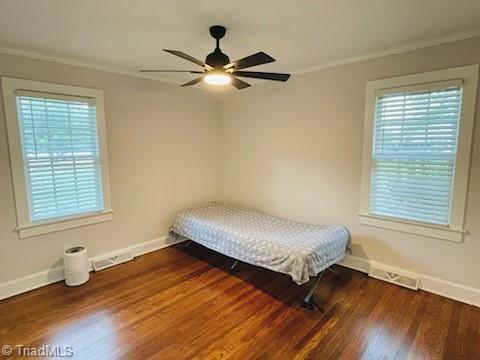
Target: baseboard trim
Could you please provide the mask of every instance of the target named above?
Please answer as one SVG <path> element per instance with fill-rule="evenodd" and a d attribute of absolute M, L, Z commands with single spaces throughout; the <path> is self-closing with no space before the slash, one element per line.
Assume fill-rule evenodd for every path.
<path fill-rule="evenodd" d="M 396 270 L 409 273 L 419 277 L 420 281 L 419 288 L 432 293 L 468 304 L 478 307 L 480 307 L 480 289 L 470 287 L 426 275 L 416 273 L 403 269 L 395 268 L 388 265 L 371 261 L 367 259 L 351 255 L 347 255 L 338 265 L 365 273 L 367 273 L 371 264 L 376 264 Z M 63 266 L 61 266 L 16 279 L 0 284 L 0 300 L 4 299 L 60 281 L 64 280 L 64 275 Z M 136 244 L 122 249 L 118 249 L 115 253 L 125 250 L 130 250 L 135 258 L 136 257 L 185 241 L 184 238 L 174 238 L 169 236 L 165 236 L 160 238 Z M 93 259 L 106 257 L 110 253 L 106 253 L 89 259 L 90 270 L 92 270 L 91 264 Z"/>
<path fill-rule="evenodd" d="M 178 238 L 170 236 L 164 236 L 164 237 L 141 243 L 133 245 L 130 248 L 132 251 L 134 257 L 140 256 L 151 252 L 159 250 L 178 243 L 185 241 L 185 239 L 178 237 Z"/>
<path fill-rule="evenodd" d="M 2 300 L 16 295 L 22 293 L 32 290 L 57 282 L 64 280 L 64 275 L 63 266 L 54 268 L 42 271 L 23 277 L 16 279 L 0 284 L 0 300 Z"/>
<path fill-rule="evenodd" d="M 419 284 L 419 289 L 468 304 L 478 307 L 480 307 L 480 289 L 473 288 L 427 275 L 412 272 L 408 270 L 397 268 L 352 255 L 347 255 L 338 265 L 365 273 L 368 273 L 370 264 L 374 264 L 389 268 L 394 271 L 396 270 L 414 275 L 420 279 Z"/>
<path fill-rule="evenodd" d="M 64 280 L 64 273 L 63 266 L 45 270 L 0 284 L 0 300 L 1 300 L 60 281 Z M 181 238 L 177 239 L 169 236 L 165 236 L 160 238 L 136 244 L 125 248 L 119 249 L 111 253 L 117 253 L 130 250 L 134 257 L 140 256 L 181 242 L 185 240 Z M 91 272 L 93 270 L 92 263 L 93 259 L 107 257 L 110 253 L 106 253 L 89 259 L 89 268 Z"/>

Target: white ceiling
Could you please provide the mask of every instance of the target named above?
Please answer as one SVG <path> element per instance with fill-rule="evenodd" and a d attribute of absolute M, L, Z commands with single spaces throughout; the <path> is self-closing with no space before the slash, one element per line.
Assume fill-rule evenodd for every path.
<path fill-rule="evenodd" d="M 294 72 L 324 64 L 466 32 L 480 30 L 480 0 L 285 0 L 228 1 L 206 0 L 129 0 L 0 0 L 0 46 L 39 52 L 47 55 L 72 58 L 77 60 L 130 70 L 143 68 L 186 69 L 198 70 L 196 65 L 161 51 L 162 48 L 181 50 L 203 60 L 214 47 L 214 40 L 209 36 L 208 27 L 214 24 L 226 25 L 228 33 L 220 45 L 232 60 L 263 50 L 277 59 L 276 63 L 259 66 L 254 69 L 287 72 Z M 162 74 L 160 78 L 180 82 L 190 80 L 193 74 L 168 75 Z"/>

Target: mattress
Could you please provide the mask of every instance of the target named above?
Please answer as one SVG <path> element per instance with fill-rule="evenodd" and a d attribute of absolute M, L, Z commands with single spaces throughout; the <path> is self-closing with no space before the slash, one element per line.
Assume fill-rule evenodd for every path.
<path fill-rule="evenodd" d="M 307 283 L 309 279 L 343 258 L 350 238 L 349 233 L 345 226 L 339 225 L 316 225 L 292 221 L 262 213 L 246 208 L 219 202 L 211 202 L 188 209 L 179 213 L 174 220 L 171 231 L 213 250 L 243 262 L 258 266 L 281 273 L 290 275 L 293 281 L 298 284 Z"/>

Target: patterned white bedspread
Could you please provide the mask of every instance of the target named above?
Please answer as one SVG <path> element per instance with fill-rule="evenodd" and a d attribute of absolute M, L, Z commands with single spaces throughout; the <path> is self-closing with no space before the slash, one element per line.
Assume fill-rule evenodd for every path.
<path fill-rule="evenodd" d="M 291 221 L 261 213 L 245 208 L 217 202 L 210 202 L 179 213 L 172 226 L 172 231 L 211 249 L 240 261 L 282 273 L 290 275 L 295 283 L 300 284 L 308 282 L 310 277 L 315 275 L 343 258 L 349 241 L 349 231 L 342 225 L 331 225 L 321 226 Z"/>

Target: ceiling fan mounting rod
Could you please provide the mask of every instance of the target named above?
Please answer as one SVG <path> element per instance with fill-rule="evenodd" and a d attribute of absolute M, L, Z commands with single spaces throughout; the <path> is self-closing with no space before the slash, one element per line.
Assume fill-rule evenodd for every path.
<path fill-rule="evenodd" d="M 223 26 L 219 25 L 215 25 L 210 27 L 210 33 L 212 37 L 216 39 L 216 49 L 220 49 L 219 45 L 220 43 L 220 39 L 224 37 L 226 33 L 226 28 Z"/>

